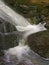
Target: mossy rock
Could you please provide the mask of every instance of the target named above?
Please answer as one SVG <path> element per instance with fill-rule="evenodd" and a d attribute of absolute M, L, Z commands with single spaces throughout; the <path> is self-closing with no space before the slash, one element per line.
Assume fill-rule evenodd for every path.
<path fill-rule="evenodd" d="M 49 58 L 49 30 L 46 31 L 42 32 L 41 32 L 34 34 L 30 35 L 28 38 L 28 44 L 32 50 L 41 55 L 42 57 Z"/>

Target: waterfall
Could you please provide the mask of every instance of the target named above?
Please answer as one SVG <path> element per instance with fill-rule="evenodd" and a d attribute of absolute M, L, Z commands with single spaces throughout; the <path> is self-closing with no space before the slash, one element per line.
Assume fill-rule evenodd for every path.
<path fill-rule="evenodd" d="M 11 23 L 15 26 L 18 25 L 25 26 L 29 25 L 29 22 L 23 17 L 17 13 L 15 12 L 10 8 L 6 5 L 5 4 L 5 3 L 1 1 L 3 0 L 0 0 L 0 17 L 6 20 Z M 19 21 L 20 21 L 20 22 L 19 23 Z"/>
<path fill-rule="evenodd" d="M 25 34 L 26 34 L 26 36 L 36 32 L 39 32 L 40 31 L 46 30 L 46 28 L 44 28 L 44 25 L 39 24 L 39 25 L 32 25 L 25 18 L 20 15 L 18 13 L 15 12 L 10 8 L 7 5 L 5 5 L 5 3 L 2 0 L 0 0 L 0 16 L 4 20 L 14 25 L 17 28 L 17 25 L 18 25 L 18 28 L 19 30 L 18 31 L 19 33 L 18 34 L 19 34 L 19 45 L 12 48 L 9 48 L 8 50 L 4 50 L 5 56 L 4 57 L 6 57 L 4 59 L 5 60 L 5 65 L 20 65 L 21 64 L 21 65 L 49 65 L 49 60 L 48 60 L 48 63 L 47 60 L 44 59 L 42 57 L 30 49 L 30 47 L 27 44 L 25 45 L 26 37 L 25 37 Z M 6 27 L 4 27 L 6 33 Z M 36 29 L 32 31 L 32 29 Z M 30 33 L 29 31 L 31 31 Z M 24 32 L 26 33 L 24 34 Z M 29 26 L 29 25 L 31 25 Z M 21 26 L 19 27 L 19 26 Z M 20 29 L 22 29 L 20 30 Z M 26 32 L 27 32 L 27 33 Z M 28 33 L 29 32 L 29 33 Z M 23 36 L 24 35 L 24 36 Z"/>

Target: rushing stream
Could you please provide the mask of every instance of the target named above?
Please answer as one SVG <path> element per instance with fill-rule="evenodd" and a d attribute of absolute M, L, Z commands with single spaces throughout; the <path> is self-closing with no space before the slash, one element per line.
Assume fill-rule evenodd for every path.
<path fill-rule="evenodd" d="M 4 24 L 4 33 L 1 32 L 0 35 L 1 33 L 3 37 L 3 41 L 5 41 L 4 39 L 4 35 L 7 35 L 12 34 L 12 33 L 5 33 L 7 32 L 5 24 L 4 20 L 5 21 L 7 21 L 15 26 L 18 31 L 17 32 L 13 32 L 13 33 L 14 34 L 18 34 L 19 36 L 19 45 L 16 46 L 12 48 L 2 50 L 4 51 L 4 57 L 5 65 L 49 65 L 49 59 L 42 58 L 42 57 L 30 49 L 30 47 L 26 44 L 24 43 L 27 43 L 27 39 L 28 35 L 32 34 L 33 33 L 34 33 L 45 30 L 47 29 L 44 27 L 45 23 L 43 24 L 39 23 L 41 24 L 35 25 L 37 24 L 32 25 L 23 17 L 17 13 L 15 12 L 10 8 L 6 5 L 5 4 L 5 3 L 1 1 L 3 0 L 0 0 L 0 19 L 4 21 L 3 22 L 0 29 L 0 31 L 2 27 Z M 33 28 L 33 32 L 32 30 Z M 11 27 L 11 29 L 12 29 L 12 28 Z M 3 42 L 3 43 L 4 43 L 5 42 Z"/>

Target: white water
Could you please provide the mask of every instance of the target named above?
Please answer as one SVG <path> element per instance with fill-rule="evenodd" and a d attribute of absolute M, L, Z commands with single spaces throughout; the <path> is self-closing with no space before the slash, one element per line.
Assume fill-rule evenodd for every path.
<path fill-rule="evenodd" d="M 5 3 L 1 1 L 3 0 L 0 0 L 0 17 L 4 19 L 9 22 L 11 22 L 14 26 L 18 25 L 22 26 L 26 26 L 29 25 L 29 22 L 23 17 L 17 13 L 15 12 L 10 8 L 6 5 L 5 4 Z"/>
<path fill-rule="evenodd" d="M 47 60 L 48 61 L 45 60 L 37 54 L 34 52 L 26 45 L 27 46 L 17 46 L 13 48 L 11 48 L 5 51 L 5 55 L 6 59 L 5 57 L 6 63 L 4 64 L 9 65 L 9 64 L 12 65 L 17 65 L 21 63 L 22 63 L 21 65 L 22 65 L 23 64 L 26 65 L 49 65 L 49 61 Z"/>
<path fill-rule="evenodd" d="M 19 63 L 24 63 L 24 65 L 49 65 L 49 62 L 48 63 L 42 58 L 40 56 L 31 50 L 28 45 L 24 45 L 25 44 L 25 39 L 24 38 L 23 35 L 25 36 L 25 34 L 26 34 L 27 36 L 29 35 L 36 32 L 42 31 L 47 29 L 44 28 L 44 26 L 42 27 L 42 26 L 37 25 L 34 27 L 34 26 L 32 27 L 32 25 L 31 25 L 31 32 L 29 32 L 30 31 L 30 26 L 27 26 L 27 25 L 30 25 L 30 23 L 24 18 L 22 16 L 14 12 L 12 9 L 9 8 L 8 6 L 4 4 L 2 1 L 0 0 L 0 17 L 9 22 L 9 23 L 12 23 L 13 25 L 17 27 L 16 25 L 19 25 L 19 26 L 27 26 L 28 27 L 22 28 L 26 30 L 23 31 L 23 30 L 20 30 L 20 32 L 21 34 L 20 35 L 19 45 L 15 47 L 11 48 L 8 49 L 8 50 L 4 50 L 5 53 L 5 59 L 4 59 L 6 62 L 5 62 L 5 65 L 18 65 Z M 24 31 L 26 31 L 27 30 L 29 33 L 26 33 L 22 35 L 22 33 L 24 33 Z M 33 32 L 32 29 L 35 29 Z M 23 32 L 21 33 L 21 31 L 23 31 Z M 40 28 L 38 29 L 38 28 Z M 39 27 L 38 26 L 39 26 Z M 25 28 L 26 28 L 26 29 Z M 36 29 L 37 29 L 37 30 Z M 19 30 L 18 30 L 19 31 Z M 36 30 L 36 31 L 35 30 Z"/>

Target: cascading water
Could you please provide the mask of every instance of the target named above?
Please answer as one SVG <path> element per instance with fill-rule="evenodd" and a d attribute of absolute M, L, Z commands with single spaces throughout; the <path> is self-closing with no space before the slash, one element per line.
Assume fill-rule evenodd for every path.
<path fill-rule="evenodd" d="M 11 48 L 7 49 L 9 50 L 4 50 L 5 56 L 4 61 L 5 59 L 5 65 L 49 65 L 49 60 L 45 60 L 44 58 L 40 57 L 41 56 L 32 51 L 28 45 L 26 44 L 25 46 L 25 43 L 27 39 L 28 35 L 32 34 L 33 33 L 34 33 L 45 30 L 47 29 L 43 26 L 46 24 L 41 24 L 41 23 L 37 25 L 32 25 L 24 18 L 20 15 L 15 12 L 6 5 L 4 4 L 6 3 L 2 2 L 2 0 L 0 0 L 0 16 L 3 20 L 7 21 L 12 24 L 17 28 L 19 36 L 19 45 L 15 47 Z M 6 27 L 4 27 L 4 28 L 6 32 Z M 32 30 L 33 30 L 33 31 L 32 32 Z"/>

